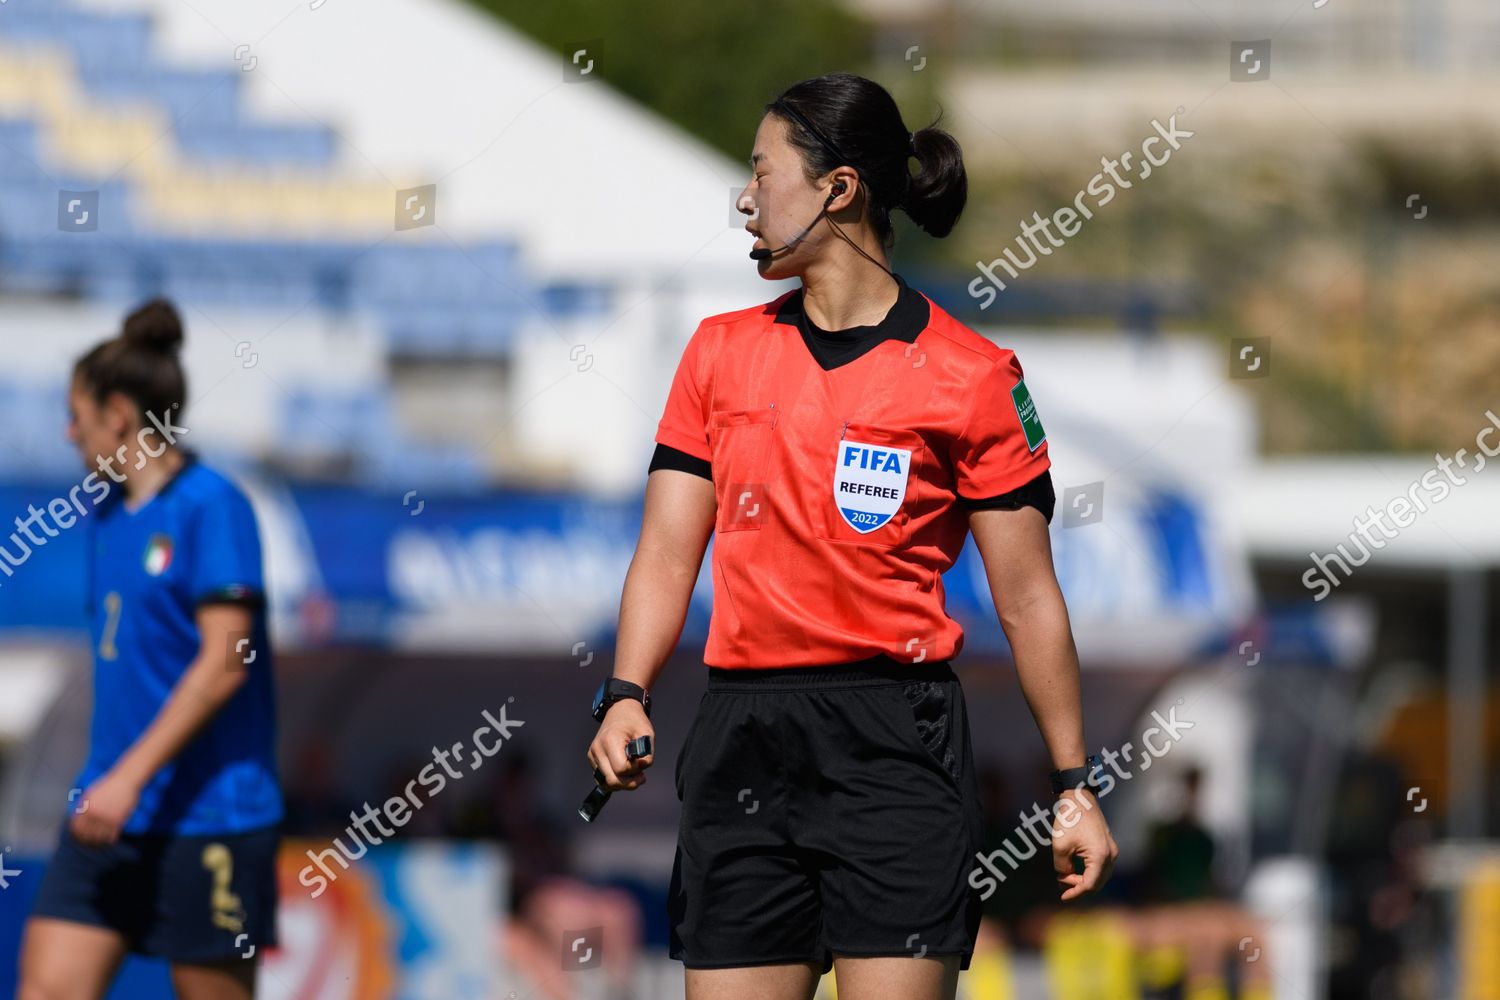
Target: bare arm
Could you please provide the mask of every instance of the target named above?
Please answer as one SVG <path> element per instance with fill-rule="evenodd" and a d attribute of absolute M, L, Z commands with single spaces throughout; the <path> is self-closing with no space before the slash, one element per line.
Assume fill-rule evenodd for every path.
<path fill-rule="evenodd" d="M 71 821 L 75 836 L 87 843 L 113 843 L 135 808 L 141 791 L 162 767 L 177 757 L 243 684 L 247 670 L 234 650 L 234 637 L 249 635 L 254 624 L 251 611 L 231 603 L 202 606 L 196 614 L 201 638 L 198 655 L 183 674 L 148 727 L 107 773 L 89 788 Z"/>
<path fill-rule="evenodd" d="M 674 469 L 659 469 L 648 475 L 641 535 L 624 583 L 620 613 L 614 676 L 651 688 L 680 636 L 692 593 L 714 525 L 717 507 L 713 484 L 708 478 Z"/>
<path fill-rule="evenodd" d="M 1055 575 L 1046 520 L 1036 508 L 1024 507 L 1018 510 L 978 510 L 970 513 L 970 526 L 985 567 L 998 616 L 1012 650 L 1020 685 L 1055 769 L 1083 766 L 1085 754 L 1078 659 L 1065 603 Z M 1066 901 L 1094 891 L 1106 882 L 1119 852 L 1091 790 L 1066 790 L 1058 799 L 1053 834 L 1054 867 Z M 1086 868 L 1081 875 L 1074 872 L 1073 857 L 1082 857 Z"/>
<path fill-rule="evenodd" d="M 659 469 L 648 475 L 641 535 L 623 586 L 614 676 L 651 689 L 680 637 L 690 599 L 716 519 L 717 503 L 713 484 L 708 478 L 674 469 Z M 613 790 L 638 788 L 645 780 L 641 772 L 654 761 L 651 754 L 633 763 L 626 758 L 624 745 L 642 735 L 654 735 L 654 730 L 639 703 L 627 699 L 612 705 L 587 753 L 588 759 L 605 777 L 605 787 Z"/>
<path fill-rule="evenodd" d="M 970 528 L 982 558 L 1000 623 L 1011 647 L 1022 692 L 1037 723 L 1054 769 L 1082 766 L 1086 753 L 1083 731 L 1078 661 L 1067 610 L 1055 576 L 1046 521 L 1035 508 L 1025 507 L 1018 510 L 980 510 L 970 513 Z"/>

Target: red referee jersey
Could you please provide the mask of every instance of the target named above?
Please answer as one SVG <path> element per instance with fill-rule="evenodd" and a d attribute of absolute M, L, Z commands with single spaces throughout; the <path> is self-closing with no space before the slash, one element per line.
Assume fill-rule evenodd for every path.
<path fill-rule="evenodd" d="M 759 306 L 704 318 L 679 361 L 655 441 L 710 462 L 718 509 L 712 557 L 713 608 L 704 661 L 714 667 L 757 668 L 848 663 L 883 652 L 906 663 L 950 659 L 963 648 L 963 629 L 945 612 L 942 573 L 956 561 L 968 532 L 968 511 L 956 500 L 992 497 L 1024 485 L 1050 468 L 1045 437 L 1015 355 L 967 328 L 902 281 L 900 303 L 915 302 L 917 319 L 854 359 L 825 371 L 803 342 L 800 288 Z"/>

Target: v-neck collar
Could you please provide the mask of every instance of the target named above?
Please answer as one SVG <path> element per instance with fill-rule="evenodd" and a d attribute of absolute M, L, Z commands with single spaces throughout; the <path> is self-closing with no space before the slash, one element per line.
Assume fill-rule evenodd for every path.
<path fill-rule="evenodd" d="M 177 470 L 162 484 L 160 488 L 137 507 L 132 509 L 123 489 L 120 490 L 119 509 L 127 518 L 135 518 L 149 508 L 170 491 L 197 462 L 198 458 L 196 451 L 185 448 L 180 453 L 183 461 Z"/>
<path fill-rule="evenodd" d="M 930 321 L 930 304 L 924 295 L 909 286 L 899 274 L 894 274 L 899 287 L 897 299 L 883 320 L 876 324 L 829 332 L 813 330 L 803 307 L 803 293 L 801 287 L 791 293 L 779 308 L 773 322 L 796 327 L 808 352 L 826 372 L 858 359 L 885 340 L 894 339 L 912 344 Z"/>

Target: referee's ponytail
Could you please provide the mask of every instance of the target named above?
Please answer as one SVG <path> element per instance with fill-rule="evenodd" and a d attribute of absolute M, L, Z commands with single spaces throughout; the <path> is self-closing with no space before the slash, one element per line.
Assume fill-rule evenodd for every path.
<path fill-rule="evenodd" d="M 912 179 L 905 199 L 899 207 L 923 230 L 934 237 L 945 237 L 951 232 L 965 206 L 967 194 L 967 181 L 960 145 L 950 133 L 929 125 L 916 131 L 913 136 L 915 154 L 921 167 L 919 174 Z"/>
<path fill-rule="evenodd" d="M 881 85 L 853 73 L 837 72 L 795 83 L 766 105 L 765 111 L 784 120 L 790 141 L 802 154 L 808 179 L 814 179 L 843 164 L 855 168 L 867 192 L 869 221 L 877 237 L 888 249 L 893 239 L 890 212 L 901 209 L 924 231 L 939 239 L 951 233 L 966 203 L 967 183 L 960 145 L 950 133 L 931 125 L 909 132 L 894 99 Z M 914 157 L 921 169 L 914 175 L 909 161 Z"/>

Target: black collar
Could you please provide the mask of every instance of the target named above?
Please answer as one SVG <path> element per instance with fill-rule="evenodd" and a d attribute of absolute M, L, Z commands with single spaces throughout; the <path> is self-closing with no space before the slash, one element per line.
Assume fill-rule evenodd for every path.
<path fill-rule="evenodd" d="M 876 324 L 835 331 L 823 331 L 813 326 L 802 307 L 802 292 L 800 288 L 790 294 L 780 306 L 773 322 L 796 326 L 808 350 L 826 371 L 855 359 L 885 340 L 894 339 L 912 344 L 930 321 L 930 306 L 928 300 L 896 274 L 895 278 L 900 287 L 897 300 L 883 320 Z"/>

